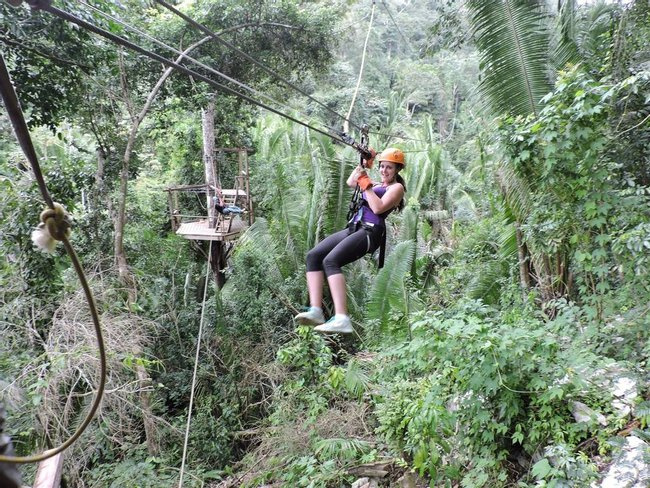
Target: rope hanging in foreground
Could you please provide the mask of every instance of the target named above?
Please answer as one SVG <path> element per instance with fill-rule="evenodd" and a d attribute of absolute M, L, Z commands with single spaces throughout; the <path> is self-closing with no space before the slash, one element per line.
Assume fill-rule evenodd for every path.
<path fill-rule="evenodd" d="M 46 451 L 38 455 L 20 457 L 0 456 L 0 462 L 13 463 L 31 463 L 43 461 L 65 450 L 78 439 L 90 423 L 99 407 L 104 392 L 106 379 L 106 355 L 99 318 L 93 295 L 80 262 L 68 238 L 70 231 L 70 217 L 62 206 L 53 201 L 43 177 L 25 119 L 7 69 L 2 53 L 0 53 L 0 91 L 17 139 L 25 155 L 31 166 L 39 186 L 42 195 L 49 208 L 41 213 L 41 223 L 34 233 L 35 244 L 42 244 L 43 250 L 54 249 L 57 241 L 62 242 L 77 274 L 86 298 L 94 326 L 97 339 L 100 364 L 99 383 L 93 403 L 81 425 L 76 430 L 71 437 L 58 447 Z"/>
<path fill-rule="evenodd" d="M 348 111 L 345 117 L 344 124 L 344 132 L 349 133 L 349 121 L 356 99 L 359 90 L 363 72 L 364 68 L 368 42 L 372 27 L 376 5 L 374 0 L 373 0 L 371 14 L 363 49 L 361 63 L 358 77 L 354 94 Z"/>
<path fill-rule="evenodd" d="M 190 395 L 190 402 L 188 408 L 188 416 L 186 426 L 182 456 L 182 461 L 180 470 L 179 483 L 178 487 L 182 488 L 183 477 L 188 444 L 191 421 L 198 365 L 204 320 L 206 299 L 209 282 L 209 275 L 211 267 L 212 249 L 213 241 L 210 240 L 208 259 L 206 273 L 206 279 L 204 287 L 200 321 L 197 342 L 194 367 Z"/>

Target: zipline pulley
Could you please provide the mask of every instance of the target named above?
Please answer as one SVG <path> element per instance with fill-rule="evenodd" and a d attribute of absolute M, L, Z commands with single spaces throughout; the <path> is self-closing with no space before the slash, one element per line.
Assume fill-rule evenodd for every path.
<path fill-rule="evenodd" d="M 361 127 L 361 141 L 358 143 L 348 134 L 342 131 L 338 131 L 337 134 L 340 138 L 342 142 L 349 145 L 358 151 L 361 157 L 361 163 L 364 167 L 364 161 L 370 159 L 372 155 L 368 146 L 368 138 L 369 128 L 367 124 L 363 124 Z"/>
<path fill-rule="evenodd" d="M 372 160 L 372 154 L 368 146 L 369 140 L 368 136 L 369 128 L 367 124 L 363 124 L 361 127 L 361 139 L 358 144 L 351 136 L 344 132 L 339 132 L 338 135 L 344 142 L 358 151 L 360 155 L 360 166 L 364 168 L 366 167 L 366 161 Z M 355 189 L 349 205 L 347 220 L 350 221 L 359 210 L 361 203 L 361 198 L 362 192 L 358 184 Z"/>

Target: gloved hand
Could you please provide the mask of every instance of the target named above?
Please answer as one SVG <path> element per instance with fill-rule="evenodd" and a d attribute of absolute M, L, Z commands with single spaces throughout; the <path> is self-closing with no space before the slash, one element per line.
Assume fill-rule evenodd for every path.
<path fill-rule="evenodd" d="M 365 191 L 370 188 L 372 187 L 372 182 L 367 174 L 368 173 L 362 172 L 359 176 L 357 180 L 357 183 L 361 189 L 361 190 Z"/>
<path fill-rule="evenodd" d="M 374 160 L 377 153 L 374 149 L 370 148 L 369 147 L 369 151 L 372 157 L 368 160 L 364 160 L 364 167 L 369 169 L 373 169 L 372 168 L 374 164 Z"/>

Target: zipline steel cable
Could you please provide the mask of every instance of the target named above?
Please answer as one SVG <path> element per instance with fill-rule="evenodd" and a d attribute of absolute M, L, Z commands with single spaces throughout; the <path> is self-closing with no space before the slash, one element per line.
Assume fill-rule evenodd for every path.
<path fill-rule="evenodd" d="M 60 445 L 37 455 L 12 457 L 0 455 L 0 462 L 17 464 L 34 463 L 47 459 L 65 450 L 77 440 L 89 425 L 99 407 L 104 393 L 107 373 L 106 354 L 97 308 L 82 266 L 72 246 L 67 237 L 67 228 L 60 226 L 52 237 L 62 242 L 77 274 L 88 304 L 96 335 L 100 363 L 99 382 L 93 403 L 82 423 L 68 439 Z M 17 139 L 32 168 L 42 196 L 50 210 L 42 214 L 50 213 L 51 217 L 44 222 L 50 228 L 50 220 L 55 220 L 56 211 L 63 212 L 62 207 L 54 202 L 47 188 L 25 120 L 22 110 L 8 72 L 2 53 L 0 53 L 0 91 Z"/>
<path fill-rule="evenodd" d="M 288 110 L 296 112 L 305 118 L 309 118 L 306 114 L 302 113 L 298 110 L 283 103 L 264 93 L 259 91 L 254 88 L 227 75 L 197 60 L 193 57 L 175 48 L 131 25 L 111 15 L 84 1 L 80 2 L 105 18 L 117 23 L 123 26 L 127 29 L 176 54 L 186 59 L 212 73 L 260 97 L 264 97 L 269 101 L 283 107 Z"/>
<path fill-rule="evenodd" d="M 72 14 L 52 6 L 46 3 L 42 5 L 43 0 L 35 0 L 38 8 L 48 12 L 62 19 L 73 23 L 83 28 L 112 41 L 117 44 L 139 53 L 187 75 L 200 80 L 222 91 L 247 101 L 264 109 L 294 122 L 307 128 L 331 138 L 342 144 L 354 147 L 353 145 L 336 135 L 317 128 L 292 116 L 286 114 L 278 110 L 220 83 L 213 80 L 200 73 L 181 65 L 162 56 L 143 48 L 128 40 L 107 31 L 97 26 L 79 18 Z"/>
<path fill-rule="evenodd" d="M 350 114 L 343 116 L 320 101 L 316 99 L 294 84 L 287 80 L 275 71 L 219 36 L 211 30 L 177 9 L 164 0 L 153 0 L 201 31 L 237 53 L 253 63 L 285 84 L 326 109 L 327 111 L 348 123 L 361 132 L 362 127 L 349 119 Z M 421 142 L 429 142 L 424 140 L 403 136 L 370 131 L 369 133 L 383 136 L 390 137 Z M 373 14 L 375 7 L 375 0 L 373 0 Z M 372 18 L 369 24 L 372 25 Z M 347 128 L 343 131 L 347 132 Z"/>
<path fill-rule="evenodd" d="M 164 0 L 153 0 L 157 3 L 184 20 L 191 25 L 198 29 L 262 69 L 269 74 L 324 108 L 333 115 L 347 121 L 347 118 L 313 97 L 296 85 L 287 80 L 275 71 L 221 37 L 208 28 L 177 9 Z M 361 127 L 353 122 L 349 122 L 360 131 Z"/>

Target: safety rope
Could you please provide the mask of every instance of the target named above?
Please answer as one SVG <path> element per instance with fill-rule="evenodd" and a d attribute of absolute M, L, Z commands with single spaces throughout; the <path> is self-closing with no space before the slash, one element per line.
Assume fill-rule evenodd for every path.
<path fill-rule="evenodd" d="M 319 105 L 324 108 L 333 115 L 347 121 L 347 118 L 337 112 L 322 102 L 314 98 L 299 87 L 287 80 L 275 71 L 219 36 L 211 30 L 180 11 L 165 1 L 163 0 L 155 0 L 156 2 L 184 20 L 188 23 L 206 34 L 262 69 L 266 72 Z M 360 126 L 352 122 L 353 126 L 360 130 Z"/>
<path fill-rule="evenodd" d="M 211 240 L 210 242 L 205 284 L 203 292 L 203 297 L 196 349 L 194 366 L 188 411 L 188 416 L 186 426 L 182 456 L 182 461 L 180 471 L 178 488 L 182 488 L 183 477 L 188 444 L 191 421 L 195 389 L 200 351 L 205 311 L 205 306 L 211 266 L 212 250 L 213 241 Z"/>
<path fill-rule="evenodd" d="M 0 91 L 17 139 L 35 175 L 42 196 L 49 208 L 41 213 L 40 236 L 46 243 L 46 247 L 53 245 L 58 241 L 62 242 L 77 274 L 86 298 L 94 326 L 97 341 L 100 364 L 99 383 L 94 400 L 88 413 L 82 423 L 66 441 L 57 447 L 36 455 L 18 457 L 4 456 L 0 455 L 0 462 L 15 463 L 31 463 L 43 461 L 65 450 L 77 440 L 89 425 L 101 403 L 105 387 L 107 369 L 105 348 L 98 314 L 93 295 L 80 262 L 68 238 L 70 230 L 70 219 L 63 206 L 54 202 L 47 188 L 21 108 L 3 57 L 0 51 Z"/>
<path fill-rule="evenodd" d="M 375 0 L 373 0 L 371 14 L 367 32 L 363 48 L 361 61 L 360 68 L 355 90 L 352 98 L 350 106 L 345 118 L 344 123 L 344 132 L 349 133 L 349 119 L 351 115 L 356 99 L 359 90 L 364 68 L 367 49 L 368 42 L 372 27 L 376 5 Z"/>

